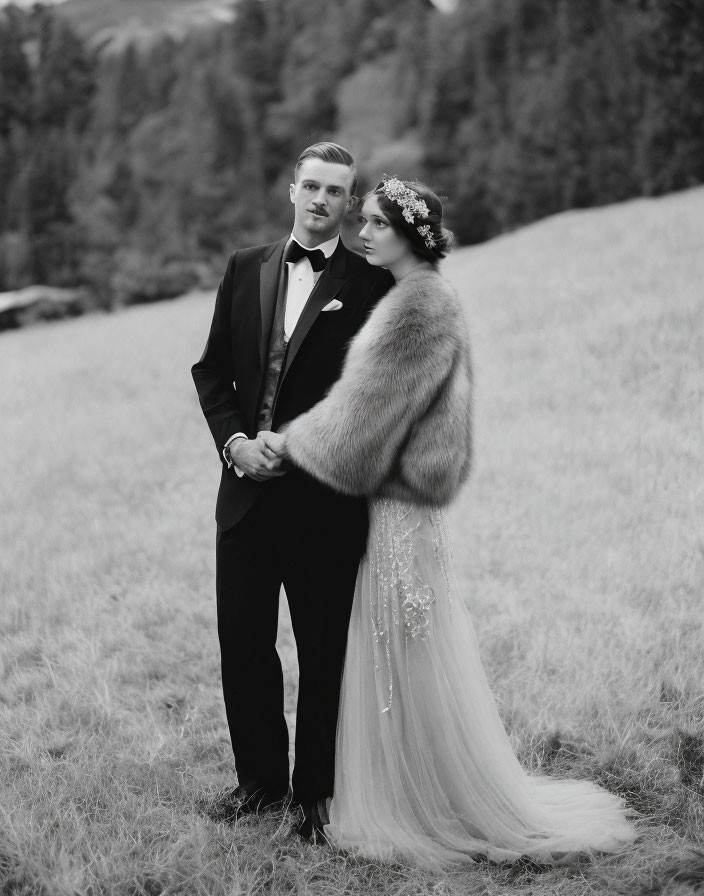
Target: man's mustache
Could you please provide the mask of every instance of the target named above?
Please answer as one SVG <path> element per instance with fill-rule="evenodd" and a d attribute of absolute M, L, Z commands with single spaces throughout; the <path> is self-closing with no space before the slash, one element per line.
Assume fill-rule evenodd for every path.
<path fill-rule="evenodd" d="M 309 211 L 312 211 L 319 215 L 324 216 L 329 216 L 328 212 L 322 207 L 318 207 L 314 206 L 311 210 L 310 208 Z"/>

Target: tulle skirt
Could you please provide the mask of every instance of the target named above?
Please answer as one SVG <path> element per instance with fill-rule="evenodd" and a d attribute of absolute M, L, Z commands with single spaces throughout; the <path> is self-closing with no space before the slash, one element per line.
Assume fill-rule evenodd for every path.
<path fill-rule="evenodd" d="M 614 851 L 635 838 L 621 800 L 591 782 L 528 775 L 518 763 L 499 716 L 482 667 L 471 618 L 454 585 L 445 514 L 386 499 L 372 501 L 368 550 L 358 573 L 345 665 L 337 737 L 335 787 L 326 834 L 335 846 L 380 859 L 409 861 L 435 869 L 469 862 L 483 855 L 493 861 L 515 860 L 522 856 L 548 860 L 574 852 Z"/>

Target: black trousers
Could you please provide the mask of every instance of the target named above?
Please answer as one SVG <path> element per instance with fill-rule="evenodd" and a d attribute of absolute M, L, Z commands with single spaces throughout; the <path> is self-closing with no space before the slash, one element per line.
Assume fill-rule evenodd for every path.
<path fill-rule="evenodd" d="M 340 687 L 351 607 L 359 562 L 365 548 L 368 523 L 365 501 L 341 497 L 313 483 L 304 489 L 295 474 L 266 483 L 253 506 L 235 527 L 217 532 L 217 601 L 223 692 L 239 783 L 249 789 L 262 788 L 274 797 L 285 795 L 289 785 L 288 732 L 283 711 L 283 674 L 276 646 L 280 586 L 284 585 L 289 604 L 299 663 L 299 686 L 296 721 L 295 762 L 292 781 L 294 798 L 305 805 L 333 794 L 335 740 Z"/>

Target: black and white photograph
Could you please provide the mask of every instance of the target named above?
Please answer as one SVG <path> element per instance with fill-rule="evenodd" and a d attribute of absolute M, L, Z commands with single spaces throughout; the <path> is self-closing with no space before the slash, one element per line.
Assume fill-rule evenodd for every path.
<path fill-rule="evenodd" d="M 0 0 L 0 895 L 16 896 L 689 896 L 704 892 L 704 2 L 697 0 Z"/>

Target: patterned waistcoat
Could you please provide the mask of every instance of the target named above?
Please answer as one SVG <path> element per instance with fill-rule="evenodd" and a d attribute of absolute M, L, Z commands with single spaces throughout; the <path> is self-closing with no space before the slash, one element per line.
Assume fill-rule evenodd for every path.
<path fill-rule="evenodd" d="M 287 267 L 284 262 L 279 282 L 275 312 L 269 340 L 266 371 L 259 408 L 258 419 L 258 430 L 271 430 L 276 399 L 287 352 L 288 342 L 285 337 L 284 325 L 285 319 L 287 283 Z"/>

